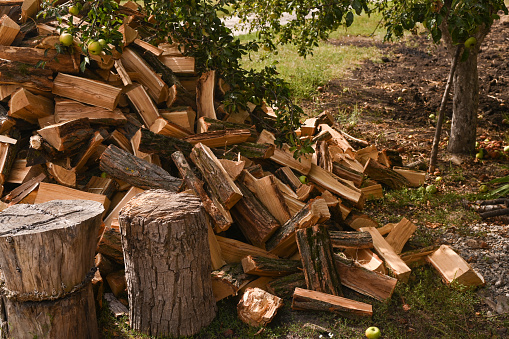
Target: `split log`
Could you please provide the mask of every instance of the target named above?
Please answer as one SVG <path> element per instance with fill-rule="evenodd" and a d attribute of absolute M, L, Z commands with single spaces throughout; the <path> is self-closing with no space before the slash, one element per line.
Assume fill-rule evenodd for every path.
<path fill-rule="evenodd" d="M 172 158 L 188 188 L 193 189 L 201 200 L 206 211 L 210 216 L 214 223 L 216 232 L 219 233 L 228 229 L 231 225 L 233 221 L 230 213 L 220 205 L 216 206 L 203 188 L 204 183 L 195 175 L 184 156 L 182 152 L 177 151 L 172 154 Z"/>
<path fill-rule="evenodd" d="M 106 280 L 111 290 L 115 297 L 119 298 L 120 297 L 124 294 L 126 293 L 127 284 L 125 275 L 125 271 L 124 269 L 109 273 L 106 277 Z"/>
<path fill-rule="evenodd" d="M 79 77 L 61 73 L 59 73 L 53 83 L 52 93 L 58 95 L 84 103 L 105 108 L 112 111 L 115 109 L 119 101 L 122 90 L 116 87 L 94 80 Z"/>
<path fill-rule="evenodd" d="M 100 169 L 106 172 L 113 177 L 129 183 L 134 186 L 144 189 L 157 188 L 165 189 L 172 192 L 177 192 L 182 184 L 182 180 L 174 177 L 157 165 L 152 164 L 114 146 L 110 145 L 102 154 L 100 158 Z"/>
<path fill-rule="evenodd" d="M 359 230 L 363 227 L 378 227 L 378 224 L 374 219 L 367 215 L 359 212 L 353 211 L 352 211 L 345 220 L 344 223 L 354 230 Z"/>
<path fill-rule="evenodd" d="M 127 307 L 120 302 L 113 294 L 114 293 L 106 293 L 104 294 L 104 298 L 108 303 L 108 308 L 115 318 L 118 318 L 124 316 L 128 316 L 129 311 Z"/>
<path fill-rule="evenodd" d="M 89 181 L 84 188 L 84 190 L 90 193 L 105 195 L 107 197 L 111 200 L 112 196 L 116 191 L 116 185 L 115 181 L 109 178 L 98 177 L 93 175 Z"/>
<path fill-rule="evenodd" d="M 4 184 L 9 176 L 10 172 L 16 158 L 19 147 L 18 140 L 4 135 L 0 135 L 0 185 Z"/>
<path fill-rule="evenodd" d="M 251 326 L 257 327 L 266 325 L 272 321 L 276 314 L 278 309 L 282 307 L 283 303 L 282 299 L 267 292 L 259 288 L 247 288 L 237 306 L 237 311 L 239 319 Z"/>
<path fill-rule="evenodd" d="M 271 293 L 280 297 L 284 299 L 288 299 L 292 297 L 294 292 L 296 288 L 306 288 L 306 281 L 303 273 L 299 272 L 279 278 L 268 283 L 267 286 L 267 290 Z"/>
<path fill-rule="evenodd" d="M 76 187 L 76 171 L 73 169 L 69 170 L 61 166 L 57 165 L 53 163 L 48 163 L 46 164 L 49 176 L 55 180 L 58 183 L 64 186 L 71 187 Z"/>
<path fill-rule="evenodd" d="M 438 272 L 446 284 L 450 285 L 451 283 L 455 282 L 460 285 L 467 286 L 483 286 L 485 282 L 484 278 L 477 272 L 459 255 L 451 248 L 447 245 L 443 245 L 432 254 L 428 256 L 428 260 L 431 264 Z"/>
<path fill-rule="evenodd" d="M 60 185 L 43 182 L 41 182 L 38 189 L 37 196 L 35 200 L 35 204 L 41 204 L 49 201 L 58 200 L 90 200 L 95 201 L 101 203 L 106 210 L 109 206 L 109 201 L 106 196 L 102 195 L 85 192 L 71 188 L 65 187 Z"/>
<path fill-rule="evenodd" d="M 55 123 L 59 123 L 84 117 L 88 118 L 91 124 L 98 124 L 114 126 L 118 126 L 126 123 L 127 119 L 120 109 L 116 109 L 112 111 L 101 107 L 85 105 L 77 101 L 65 99 L 55 99 L 55 110 L 54 115 Z"/>
<path fill-rule="evenodd" d="M 338 248 L 342 249 L 349 248 L 360 249 L 369 248 L 373 248 L 373 244 L 372 237 L 364 232 L 359 232 L 337 231 L 329 231 L 331 242 L 333 248 Z"/>
<path fill-rule="evenodd" d="M 403 218 L 399 223 L 395 225 L 394 229 L 392 229 L 385 239 L 389 245 L 393 248 L 396 253 L 399 254 L 402 252 L 403 248 L 406 243 L 410 238 L 417 228 L 412 222 L 405 218 Z"/>
<path fill-rule="evenodd" d="M 373 239 L 373 243 L 374 247 L 377 252 L 384 260 L 387 266 L 397 279 L 403 282 L 407 282 L 410 276 L 411 270 L 401 259 L 394 250 L 380 234 L 375 227 L 367 227 L 365 228 L 361 228 L 360 231 L 366 232 L 370 233 Z"/>
<path fill-rule="evenodd" d="M 225 298 L 232 296 L 237 295 L 238 292 L 250 282 L 255 280 L 257 276 L 248 275 L 243 272 L 242 266 L 240 263 L 235 265 L 229 264 L 225 265 L 218 270 L 213 271 L 211 275 L 212 277 L 212 287 L 214 295 L 216 302 Z"/>
<path fill-rule="evenodd" d="M 288 257 L 292 255 L 297 248 L 295 237 L 295 231 L 298 229 L 310 227 L 316 224 L 322 223 L 330 218 L 330 214 L 325 200 L 320 198 L 316 198 L 311 200 L 296 214 L 276 231 L 272 237 L 267 241 L 266 246 L 267 250 L 276 255 Z"/>
<path fill-rule="evenodd" d="M 11 45 L 15 39 L 20 30 L 20 26 L 7 15 L 3 15 L 0 19 L 0 45 L 7 46 Z"/>
<path fill-rule="evenodd" d="M 342 295 L 341 282 L 339 274 L 334 260 L 332 247 L 327 227 L 322 225 L 317 225 L 302 229 L 296 230 L 296 235 L 297 243 L 301 259 L 307 287 L 308 289 L 325 293 L 336 295 Z"/>
<path fill-rule="evenodd" d="M 228 146 L 226 146 L 224 151 L 218 149 L 214 150 L 215 154 L 224 158 L 232 160 L 236 160 L 238 154 L 250 159 L 267 159 L 273 156 L 275 150 L 275 146 L 270 144 L 262 144 L 246 142 L 242 143 Z"/>
<path fill-rule="evenodd" d="M 422 171 L 417 171 L 409 169 L 398 167 L 393 167 L 393 170 L 397 173 L 398 173 L 407 179 L 409 183 L 409 187 L 418 187 L 424 184 L 426 179 L 426 172 Z"/>
<path fill-rule="evenodd" d="M 433 245 L 422 248 L 410 251 L 406 251 L 400 255 L 401 259 L 410 267 L 416 267 L 421 266 L 427 264 L 427 257 L 435 252 L 440 246 Z"/>
<path fill-rule="evenodd" d="M 169 335 L 173 336 L 194 335 L 213 320 L 217 310 L 212 290 L 210 274 L 211 270 L 207 235 L 206 216 L 198 198 L 188 194 L 175 194 L 162 190 L 150 190 L 139 195 L 128 203 L 120 212 L 119 217 L 121 228 L 130 307 L 129 314 L 131 327 L 146 334 L 156 336 Z"/>
<path fill-rule="evenodd" d="M 378 184 L 371 184 L 371 185 L 360 188 L 362 192 L 366 198 L 366 200 L 371 200 L 382 199 L 384 196 L 383 189 L 382 185 Z"/>
<path fill-rule="evenodd" d="M 72 120 L 48 126 L 38 130 L 37 133 L 43 137 L 48 143 L 58 151 L 65 151 L 74 149 L 81 144 L 84 140 L 89 140 L 93 133 L 93 130 L 90 126 L 88 118 L 82 118 L 80 119 Z"/>
<path fill-rule="evenodd" d="M 136 72 L 139 77 L 138 81 L 147 88 L 147 91 L 151 98 L 158 104 L 164 102 L 168 96 L 168 86 L 174 85 L 166 84 L 160 76 L 154 72 L 142 58 L 131 48 L 124 48 L 122 55 L 121 60 L 126 70 L 129 71 Z"/>
<path fill-rule="evenodd" d="M 206 117 L 214 119 L 217 119 L 214 104 L 215 75 L 215 71 L 211 70 L 201 75 L 198 81 L 197 88 L 196 98 L 197 108 L 197 113 L 198 117 Z"/>
<path fill-rule="evenodd" d="M 292 309 L 296 310 L 326 311 L 346 316 L 351 315 L 372 317 L 372 306 L 368 304 L 320 292 L 297 288 L 293 294 Z"/>
<path fill-rule="evenodd" d="M 243 195 L 241 199 L 236 204 L 231 211 L 232 215 L 245 237 L 255 246 L 263 247 L 263 245 L 280 226 L 280 224 L 254 195 L 241 183 L 237 183 L 238 187 Z"/>
<path fill-rule="evenodd" d="M 278 169 L 277 169 L 275 173 L 275 174 L 282 182 L 286 184 L 295 192 L 297 191 L 302 184 L 302 183 L 289 167 L 282 167 Z"/>
<path fill-rule="evenodd" d="M 8 298 L 20 301 L 37 301 L 61 298 L 81 288 L 87 275 L 94 266 L 94 256 L 101 215 L 105 209 L 97 202 L 81 200 L 82 201 L 54 201 L 38 205 L 30 205 L 24 204 L 11 206 L 0 215 L 0 236 L 4 241 L 0 241 L 0 249 L 3 254 L 0 258 L 5 291 Z"/>
<path fill-rule="evenodd" d="M 169 122 L 164 118 L 160 117 L 155 119 L 150 128 L 151 131 L 157 134 L 178 138 L 185 138 L 193 134 L 189 130 L 182 127 L 176 124 Z"/>
<path fill-rule="evenodd" d="M 163 64 L 170 68 L 173 72 L 177 74 L 181 74 L 194 75 L 196 72 L 195 61 L 195 57 L 178 56 L 166 55 L 162 54 L 159 58 Z"/>
<path fill-rule="evenodd" d="M 246 274 L 258 275 L 259 276 L 276 277 L 288 275 L 294 273 L 299 272 L 302 267 L 302 262 L 296 260 L 269 258 L 261 256 L 257 256 L 249 255 L 241 260 L 243 269 Z"/>
<path fill-rule="evenodd" d="M 371 271 L 364 268 L 355 266 L 354 262 L 336 254 L 334 256 L 336 267 L 339 273 L 341 280 L 341 284 L 357 292 L 374 298 L 380 301 L 386 301 L 390 299 L 395 289 L 398 280 L 389 276 Z"/>
<path fill-rule="evenodd" d="M 156 56 L 158 57 L 162 55 L 164 52 L 164 50 L 157 47 L 149 43 L 137 38 L 132 42 L 136 45 L 142 48 L 146 51 L 150 52 Z M 138 8 L 134 9 L 137 10 L 138 10 Z"/>
<path fill-rule="evenodd" d="M 215 236 L 220 247 L 223 259 L 229 264 L 235 264 L 240 263 L 242 259 L 248 256 L 254 256 L 272 258 L 277 259 L 277 256 L 271 254 L 265 250 L 255 246 L 247 244 L 243 242 L 237 240 L 219 236 Z"/>
<path fill-rule="evenodd" d="M 208 117 L 199 117 L 197 124 L 197 133 L 212 132 L 212 131 L 227 130 L 231 129 L 235 130 L 248 129 L 251 133 L 251 137 L 247 140 L 250 142 L 255 142 L 258 137 L 258 133 L 254 127 L 250 125 L 246 124 L 242 124 L 229 122 L 210 118 Z"/>
<path fill-rule="evenodd" d="M 354 169 L 339 163 L 333 161 L 332 166 L 332 172 L 339 177 L 353 182 L 358 189 L 362 184 L 364 180 L 364 174 L 361 172 L 359 172 Z"/>
<path fill-rule="evenodd" d="M 213 194 L 222 205 L 227 209 L 232 208 L 243 196 L 239 188 L 237 187 L 216 157 L 208 147 L 199 143 L 193 149 L 190 156 L 192 160 L 199 169 L 210 188 Z"/>
<path fill-rule="evenodd" d="M 112 204 L 111 209 L 111 210 L 108 215 L 104 220 L 105 226 L 107 227 L 111 226 L 114 222 L 118 224 L 118 215 L 120 211 L 125 205 L 130 200 L 136 195 L 143 192 L 143 190 L 132 185 L 129 189 L 116 204 Z"/>
<path fill-rule="evenodd" d="M 59 54 L 56 50 L 25 47 L 4 46 L 0 45 L 0 59 L 11 60 L 17 62 L 35 66 L 40 62 L 45 62 L 45 69 L 56 72 L 71 73 L 79 73 L 79 60 L 77 55 Z"/>
<path fill-rule="evenodd" d="M 147 128 L 150 128 L 152 125 L 160 116 L 157 108 L 147 92 L 142 85 L 134 85 L 126 94 L 138 113 L 141 117 Z"/>
<path fill-rule="evenodd" d="M 246 161 L 236 161 L 225 159 L 218 159 L 231 178 L 235 181 L 240 175 L 245 167 Z"/>
<path fill-rule="evenodd" d="M 91 138 L 85 148 L 80 151 L 72 160 L 71 164 L 76 172 L 80 172 L 86 165 L 89 160 L 93 155 L 101 144 L 104 139 L 100 132 L 96 131 Z"/>
<path fill-rule="evenodd" d="M 173 152 L 179 151 L 183 153 L 187 158 L 190 155 L 193 147 L 193 145 L 183 140 L 173 137 L 157 134 L 146 129 L 142 128 L 141 131 L 141 138 L 139 148 L 140 151 L 151 154 L 157 154 L 164 157 L 170 158 Z"/>
<path fill-rule="evenodd" d="M 27 67 L 26 65 L 19 62 L 6 61 L 0 60 L 0 84 L 8 84 L 16 86 L 17 88 L 22 87 L 39 90 L 45 92 L 51 92 L 53 83 L 51 79 L 53 72 L 48 69 L 41 69 L 33 67 Z"/>
<path fill-rule="evenodd" d="M 185 137 L 184 140 L 194 145 L 200 143 L 209 147 L 223 147 L 236 144 L 239 144 L 247 141 L 251 135 L 251 132 L 247 129 L 243 129 L 239 130 L 223 130 L 207 132 L 193 135 Z"/>
<path fill-rule="evenodd" d="M 194 132 L 194 124 L 196 117 L 196 112 L 190 107 L 176 107 L 169 110 L 159 110 L 160 115 L 164 118 L 170 122 L 178 125 L 182 127 L 191 132 Z"/>
<path fill-rule="evenodd" d="M 4 299 L 5 307 L 8 338 L 86 338 L 95 339 L 99 338 L 99 334 L 95 306 L 95 302 L 91 284 L 89 282 L 85 287 L 75 292 L 68 295 L 64 298 L 48 301 L 32 301 L 22 302 L 14 300 Z M 56 251 L 50 254 L 50 258 L 60 252 Z M 44 280 L 51 276 L 45 276 Z"/>
<path fill-rule="evenodd" d="M 23 88 L 21 88 L 13 93 L 9 102 L 9 116 L 15 118 L 22 119 L 32 124 L 38 124 L 38 119 L 50 116 L 54 113 L 54 104 L 52 100 L 40 95 L 36 95 Z"/>
<path fill-rule="evenodd" d="M 384 263 L 378 256 L 369 249 L 345 249 L 343 253 L 344 253 L 347 258 L 353 260 L 356 266 L 364 268 L 374 272 L 377 272 L 381 274 L 386 274 L 386 271 Z"/>
<path fill-rule="evenodd" d="M 27 181 L 11 191 L 3 199 L 4 201 L 13 205 L 21 201 L 22 200 L 35 189 L 36 189 L 40 182 L 41 182 L 46 178 L 46 174 L 42 173 L 37 176 Z"/>
<path fill-rule="evenodd" d="M 124 265 L 124 259 L 121 241 L 121 236 L 119 230 L 113 227 L 107 226 L 104 230 L 99 240 L 97 248 L 97 252 L 105 256 L 120 265 Z"/>
<path fill-rule="evenodd" d="M 411 185 L 409 181 L 405 177 L 391 169 L 378 163 L 377 161 L 370 158 L 365 164 L 363 173 L 367 175 L 372 179 L 384 184 L 393 189 L 400 189 Z"/>

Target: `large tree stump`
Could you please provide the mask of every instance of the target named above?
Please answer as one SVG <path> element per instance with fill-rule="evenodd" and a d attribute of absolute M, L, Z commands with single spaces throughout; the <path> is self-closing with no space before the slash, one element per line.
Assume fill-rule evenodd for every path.
<path fill-rule="evenodd" d="M 216 303 L 212 292 L 210 255 L 207 234 L 206 215 L 198 197 L 187 194 L 175 194 L 162 190 L 149 190 L 136 196 L 120 211 L 119 218 L 125 262 L 128 293 L 130 306 L 129 316 L 132 329 L 154 336 L 189 336 L 195 334 L 212 321 L 216 313 Z"/>
<path fill-rule="evenodd" d="M 24 204 L 11 206 L 0 214 L 0 264 L 5 282 L 4 287 L 7 297 L 16 299 L 20 301 L 36 301 L 56 299 L 65 296 L 81 285 L 87 275 L 94 266 L 94 257 L 97 244 L 97 235 L 104 207 L 99 203 L 87 200 L 55 200 L 50 202 L 34 205 Z"/>

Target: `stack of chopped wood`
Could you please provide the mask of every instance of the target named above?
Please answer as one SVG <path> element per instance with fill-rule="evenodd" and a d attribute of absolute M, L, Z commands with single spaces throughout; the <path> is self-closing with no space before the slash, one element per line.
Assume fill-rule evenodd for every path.
<path fill-rule="evenodd" d="M 98 304 L 102 302 L 103 278 L 116 297 L 126 304 L 126 285 L 118 220 L 119 210 L 133 197 L 144 190 L 155 188 L 177 192 L 187 190 L 199 196 L 210 218 L 209 239 L 213 269 L 212 276 L 216 301 L 235 295 L 251 287 L 239 308 L 243 320 L 251 324 L 268 323 L 282 303 L 276 299 L 269 303 L 260 288 L 282 298 L 293 298 L 293 309 L 329 310 L 371 316 L 371 305 L 343 298 L 342 286 L 382 301 L 390 298 L 398 280 L 407 281 L 411 272 L 409 265 L 421 262 L 434 252 L 431 262 L 448 275 L 455 260 L 449 251 L 435 252 L 436 248 L 402 254 L 404 246 L 417 227 L 404 217 L 399 223 L 382 226 L 362 212 L 366 200 L 383 197 L 383 188 L 416 187 L 424 183 L 426 173 L 405 169 L 397 152 L 378 148 L 341 131 L 333 118 L 325 113 L 305 121 L 297 134 L 313 141 L 315 153 L 295 160 L 288 145 L 276 148 L 274 135 L 266 130 L 258 131 L 249 118 L 254 111 L 268 120 L 275 118 L 270 108 L 248 104 L 250 110 L 227 114 L 220 103 L 228 86 L 213 70 L 197 75 L 193 58 L 182 55 L 178 45 L 163 44 L 152 46 L 141 39 L 136 29 L 140 13 L 127 16 L 122 29 L 125 45 L 121 54 L 96 56 L 87 72 L 79 73 L 80 55 L 58 55 L 53 45 L 58 41 L 57 22 L 25 23 L 18 17 L 34 16 L 27 11 L 36 0 L 0 0 L 0 13 L 6 13 L 0 20 L 0 181 L 4 205 L 23 203 L 36 204 L 58 199 L 81 199 L 98 201 L 105 206 L 104 223 L 98 236 L 96 263 L 100 273 L 93 280 Z M 125 14 L 137 9 L 137 5 L 130 2 L 120 7 Z M 39 61 L 45 61 L 45 68 L 35 68 Z M 453 279 L 472 272 L 460 271 Z"/>

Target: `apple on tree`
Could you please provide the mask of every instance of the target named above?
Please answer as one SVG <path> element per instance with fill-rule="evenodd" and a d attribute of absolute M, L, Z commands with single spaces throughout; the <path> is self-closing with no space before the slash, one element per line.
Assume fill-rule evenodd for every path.
<path fill-rule="evenodd" d="M 94 55 L 98 55 L 102 52 L 102 48 L 101 44 L 97 41 L 91 41 L 88 45 L 88 50 L 90 54 Z"/>
<path fill-rule="evenodd" d="M 73 42 L 73 38 L 71 34 L 67 32 L 63 32 L 60 36 L 59 39 L 60 43 L 64 46 L 70 46 Z"/>
<path fill-rule="evenodd" d="M 374 326 L 370 327 L 365 331 L 365 333 L 366 337 L 370 339 L 377 339 L 381 337 L 381 331 L 376 327 L 372 327 Z"/>

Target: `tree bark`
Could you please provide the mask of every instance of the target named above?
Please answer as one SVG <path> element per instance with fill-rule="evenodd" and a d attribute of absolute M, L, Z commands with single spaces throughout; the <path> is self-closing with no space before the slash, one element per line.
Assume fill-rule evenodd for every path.
<path fill-rule="evenodd" d="M 151 190 L 140 194 L 132 200 L 121 210 L 119 217 L 125 261 L 127 284 L 130 305 L 129 314 L 131 328 L 152 336 L 189 336 L 195 334 L 212 321 L 217 311 L 212 289 L 210 256 L 205 212 L 198 198 L 188 194 L 175 194 L 162 190 Z"/>
<path fill-rule="evenodd" d="M 4 291 L 8 298 L 20 301 L 31 301 L 50 300 L 63 297 L 81 287 L 87 275 L 94 266 L 94 258 L 100 221 L 104 208 L 100 203 L 86 200 L 71 201 L 67 200 L 56 200 L 51 202 L 35 205 L 24 204 L 11 206 L 0 215 L 0 263 L 4 280 Z"/>

